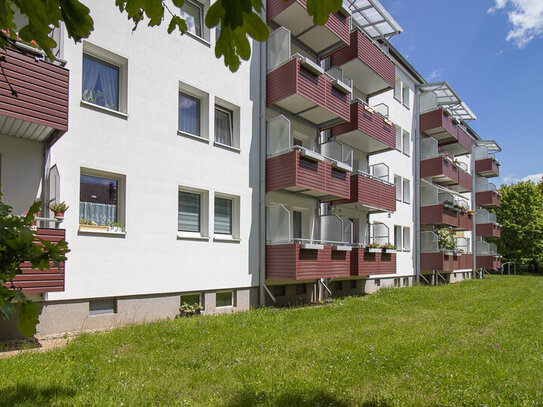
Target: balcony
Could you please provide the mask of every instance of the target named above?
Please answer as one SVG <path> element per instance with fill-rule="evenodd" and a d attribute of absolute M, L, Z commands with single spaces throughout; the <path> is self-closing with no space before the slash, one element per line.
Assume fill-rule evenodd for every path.
<path fill-rule="evenodd" d="M 0 134 L 7 135 L 40 142 L 44 141 L 51 144 L 64 134 L 68 128 L 68 102 L 69 70 L 45 61 L 41 53 L 36 50 L 25 51 L 13 48 L 8 48 L 0 55 Z"/>
<path fill-rule="evenodd" d="M 396 190 L 395 185 L 385 180 L 360 171 L 356 173 L 353 173 L 350 178 L 350 198 L 333 202 L 334 205 L 346 205 L 346 207 L 354 209 L 361 209 L 371 213 L 388 212 L 392 212 L 396 211 Z"/>
<path fill-rule="evenodd" d="M 471 153 L 473 146 L 473 142 L 465 130 L 458 125 L 441 107 L 437 109 L 421 114 L 420 119 L 420 128 L 425 134 L 432 137 L 438 141 L 439 150 L 448 152 L 454 155 L 463 155 Z"/>
<path fill-rule="evenodd" d="M 350 13 L 345 10 L 336 13 L 330 14 L 328 22 L 323 26 L 313 24 L 313 17 L 309 16 L 307 12 L 306 0 L 267 0 L 267 22 L 272 21 L 290 30 L 297 40 L 302 42 L 322 57 L 327 55 L 334 50 L 349 44 L 350 38 Z"/>
<path fill-rule="evenodd" d="M 369 38 L 360 29 L 356 29 L 351 33 L 349 45 L 333 53 L 330 57 L 330 62 L 332 66 L 337 66 L 341 67 L 347 76 L 353 79 L 355 87 L 367 96 L 373 96 L 391 89 L 395 87 L 395 65 L 391 60 L 376 43 Z"/>
<path fill-rule="evenodd" d="M 475 161 L 475 172 L 479 175 L 488 178 L 495 177 L 499 176 L 499 168 L 500 164 L 493 156 L 488 158 L 481 159 Z"/>
<path fill-rule="evenodd" d="M 489 270 L 497 270 L 501 268 L 501 257 L 498 255 L 494 255 L 490 254 L 488 255 L 478 255 L 477 258 L 477 268 L 483 268 Z"/>
<path fill-rule="evenodd" d="M 341 142 L 368 154 L 373 154 L 387 151 L 395 149 L 396 145 L 395 134 L 395 128 L 393 124 L 381 114 L 359 99 L 355 99 L 351 104 L 350 109 L 350 122 L 338 125 L 331 128 L 331 136 Z"/>
<path fill-rule="evenodd" d="M 439 240 L 437 235 L 430 231 L 423 231 L 421 234 L 421 270 L 428 271 L 450 271 L 466 269 L 471 269 L 472 255 L 468 253 L 469 249 L 467 239 L 461 238 L 455 240 L 455 248 L 443 248 L 439 246 Z"/>
<path fill-rule="evenodd" d="M 13 281 L 14 286 L 22 289 L 24 293 L 35 293 L 58 292 L 64 291 L 65 276 L 64 269 L 64 263 L 61 264 L 59 269 L 54 267 L 45 270 L 33 269 L 29 263 L 26 262 L 21 264 L 22 274 L 16 276 Z M 58 242 L 65 239 L 65 229 L 38 228 L 37 233 L 37 237 L 52 242 Z M 10 283 L 5 285 L 11 287 Z"/>
<path fill-rule="evenodd" d="M 454 206 L 447 204 L 443 203 L 435 205 L 422 206 L 420 210 L 421 216 L 421 225 L 438 225 L 451 226 L 455 228 L 459 226 L 458 217 L 459 212 Z"/>
<path fill-rule="evenodd" d="M 470 213 L 464 210 L 461 210 L 458 214 L 458 224 L 455 228 L 455 229 L 460 230 L 471 231 L 473 226 L 473 217 L 472 213 Z"/>
<path fill-rule="evenodd" d="M 276 280 L 311 280 L 323 278 L 337 278 L 350 276 L 350 251 L 335 250 L 333 246 L 317 244 L 308 244 L 293 243 L 289 244 L 267 245 L 266 250 L 266 278 Z"/>
<path fill-rule="evenodd" d="M 383 251 L 377 252 L 371 252 L 367 249 L 363 248 L 353 248 L 351 255 L 351 276 L 368 276 L 372 275 L 395 274 L 396 272 L 396 253 L 387 253 Z"/>
<path fill-rule="evenodd" d="M 343 88 L 336 86 L 337 81 L 325 73 L 320 67 L 304 57 L 296 55 L 287 62 L 267 73 L 267 106 L 275 105 L 307 120 L 320 127 L 325 127 L 339 122 L 348 121 L 350 117 L 349 107 L 350 93 Z"/>
<path fill-rule="evenodd" d="M 465 170 L 459 167 L 458 172 L 458 183 L 455 185 L 451 185 L 451 189 L 461 193 L 471 192 L 473 189 L 472 181 L 473 182 L 471 174 L 470 174 Z"/>
<path fill-rule="evenodd" d="M 460 260 L 462 255 L 452 252 L 448 252 L 440 251 L 442 252 L 421 253 L 421 270 L 430 271 L 452 271 L 461 269 L 460 264 Z"/>
<path fill-rule="evenodd" d="M 500 194 L 494 190 L 487 190 L 489 191 L 476 192 L 476 204 L 483 207 L 488 208 L 495 208 L 501 206 Z"/>
<path fill-rule="evenodd" d="M 459 174 L 459 170 L 450 159 L 444 156 L 438 156 L 434 158 L 424 159 L 420 161 L 420 170 L 421 178 L 431 178 L 432 182 L 440 185 L 447 186 L 458 184 Z"/>
<path fill-rule="evenodd" d="M 497 222 L 495 214 L 491 213 L 484 209 L 479 209 L 476 216 L 476 235 L 483 237 L 495 237 L 499 238 L 501 235 L 501 230 L 502 226 Z"/>

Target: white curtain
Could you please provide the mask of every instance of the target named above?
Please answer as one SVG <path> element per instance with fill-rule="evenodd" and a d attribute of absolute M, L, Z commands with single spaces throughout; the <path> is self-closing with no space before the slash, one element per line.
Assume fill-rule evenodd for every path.
<path fill-rule="evenodd" d="M 111 222 L 117 222 L 117 205 L 95 203 L 89 202 L 84 202 L 80 201 L 79 207 L 80 219 L 92 221 L 99 225 L 107 225 Z"/>
<path fill-rule="evenodd" d="M 119 68 L 88 56 L 84 54 L 83 63 L 83 100 L 114 110 L 119 110 L 118 101 L 118 90 Z"/>
<path fill-rule="evenodd" d="M 231 112 L 220 109 L 215 109 L 215 141 L 225 145 L 232 146 L 232 116 Z"/>
<path fill-rule="evenodd" d="M 200 103 L 199 99 L 193 97 L 183 93 L 179 93 L 179 130 L 187 133 L 195 135 L 200 136 Z"/>

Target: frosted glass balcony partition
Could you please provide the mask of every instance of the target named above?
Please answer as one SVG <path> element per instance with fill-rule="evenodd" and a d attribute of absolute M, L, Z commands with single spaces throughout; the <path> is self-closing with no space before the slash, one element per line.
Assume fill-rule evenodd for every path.
<path fill-rule="evenodd" d="M 497 192 L 497 188 L 496 185 L 490 182 L 486 178 L 482 177 L 477 177 L 476 180 L 476 190 L 477 192 L 488 191 L 492 191 Z"/>
<path fill-rule="evenodd" d="M 321 154 L 326 157 L 330 159 L 338 166 L 347 171 L 352 171 L 353 159 L 353 154 L 352 149 L 334 140 L 332 140 L 325 143 L 321 144 Z"/>
<path fill-rule="evenodd" d="M 334 85 L 344 93 L 352 93 L 352 79 L 344 75 L 342 69 L 338 67 L 333 67 L 326 71 L 326 74 L 334 80 Z"/>
<path fill-rule="evenodd" d="M 496 253 L 496 248 L 495 244 L 489 243 L 485 241 L 477 241 L 477 255 L 492 255 Z"/>
<path fill-rule="evenodd" d="M 464 253 L 470 253 L 471 251 L 470 239 L 466 238 L 455 238 L 455 245 L 456 249 L 460 250 Z"/>
<path fill-rule="evenodd" d="M 334 214 L 327 215 L 320 216 L 320 221 L 322 240 L 324 244 L 343 245 L 352 245 L 352 222 L 348 219 L 344 219 Z"/>
<path fill-rule="evenodd" d="M 490 253 L 495 254 L 499 253 L 498 252 L 497 249 L 497 245 L 493 243 L 488 243 L 489 247 Z"/>
<path fill-rule="evenodd" d="M 267 41 L 267 70 L 270 71 L 290 60 L 291 54 L 291 43 L 290 38 L 291 34 L 289 30 L 283 27 L 281 27 L 270 34 L 270 35 Z"/>
<path fill-rule="evenodd" d="M 370 229 L 371 233 L 370 237 L 371 243 L 376 243 L 382 245 L 390 243 L 390 232 L 388 226 L 382 223 L 373 223 Z"/>
<path fill-rule="evenodd" d="M 423 231 L 420 233 L 421 237 L 421 253 L 430 253 L 439 252 L 439 241 L 438 237 L 434 232 L 428 231 Z"/>
<path fill-rule="evenodd" d="M 389 180 L 389 168 L 386 164 L 382 163 L 378 163 L 370 166 L 370 175 L 379 180 L 388 182 Z"/>
<path fill-rule="evenodd" d="M 371 106 L 375 112 L 379 113 L 379 114 L 388 119 L 389 117 L 389 106 L 384 103 L 382 103 L 375 105 Z"/>
<path fill-rule="evenodd" d="M 293 145 L 290 127 L 290 121 L 282 115 L 267 121 L 267 157 L 272 157 L 283 153 L 291 149 Z"/>
<path fill-rule="evenodd" d="M 436 205 L 443 203 L 454 204 L 455 200 L 453 194 L 440 190 L 436 187 L 430 184 L 425 183 L 421 183 L 421 206 L 425 206 Z"/>
<path fill-rule="evenodd" d="M 470 208 L 468 201 L 464 199 L 456 197 L 454 200 L 454 204 L 459 206 L 465 209 L 465 210 L 469 210 Z M 446 194 L 449 195 L 451 194 Z"/>
<path fill-rule="evenodd" d="M 429 159 L 433 158 L 438 157 L 438 141 L 433 138 L 425 138 L 427 139 L 422 139 L 420 143 L 421 149 L 421 160 Z"/>
<path fill-rule="evenodd" d="M 476 219 L 476 223 L 479 224 L 497 223 L 497 219 L 495 214 L 491 213 L 486 210 L 481 208 L 477 210 Z"/>
<path fill-rule="evenodd" d="M 266 207 L 267 226 L 266 230 L 267 234 L 267 244 L 283 244 L 292 242 L 292 230 L 290 221 L 291 217 L 290 212 L 284 205 L 279 204 Z"/>

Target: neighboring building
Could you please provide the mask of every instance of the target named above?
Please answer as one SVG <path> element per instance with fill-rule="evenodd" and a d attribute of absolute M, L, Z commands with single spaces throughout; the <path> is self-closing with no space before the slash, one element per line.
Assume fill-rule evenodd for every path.
<path fill-rule="evenodd" d="M 233 312 L 257 305 L 316 301 L 331 296 L 371 292 L 383 286 L 406 286 L 421 280 L 435 283 L 466 278 L 476 262 L 478 268 L 496 268 L 500 264 L 493 245 L 471 237 L 496 235 L 493 217 L 480 208 L 475 218 L 467 209 L 497 204 L 498 197 L 484 177 L 497 175 L 497 163 L 489 154 L 500 149 L 495 143 L 483 142 L 464 122 L 475 117 L 446 84 L 428 84 L 387 40 L 402 29 L 376 0 L 364 8 L 359 1 L 350 1 L 323 26 L 314 26 L 303 1 L 268 0 L 266 18 L 272 34 L 266 44 L 253 43 L 251 59 L 233 74 L 213 54 L 217 31 L 207 29 L 202 20 L 210 2 L 186 1 L 182 11 L 190 30 L 185 36 L 168 35 L 165 27 L 132 31 L 131 23 L 110 4 L 88 0 L 96 27 L 90 39 L 75 46 L 60 29 L 55 32 L 59 43 L 54 64 L 44 60 L 40 52 L 18 44 L 0 62 L 6 74 L 0 78 L 0 178 L 5 201 L 21 214 L 36 197 L 46 203 L 66 201 L 70 208 L 61 224 L 44 204 L 38 223 L 38 234 L 54 241 L 65 237 L 71 250 L 62 270 L 29 270 L 14 282 L 44 306 L 38 330 L 42 334 L 85 330 L 177 316 L 181 302 L 200 303 L 207 313 Z M 435 225 L 455 227 L 457 253 L 436 246 Z M 0 339 L 16 335 L 13 321 L 0 323 Z"/>

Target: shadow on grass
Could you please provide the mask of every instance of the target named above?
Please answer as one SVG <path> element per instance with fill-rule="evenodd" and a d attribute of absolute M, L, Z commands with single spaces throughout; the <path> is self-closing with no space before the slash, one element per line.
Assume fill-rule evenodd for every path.
<path fill-rule="evenodd" d="M 271 394 L 266 392 L 256 392 L 247 390 L 239 392 L 234 396 L 224 406 L 229 407 L 272 406 L 276 407 L 315 406 L 354 407 L 352 406 L 367 407 L 387 407 L 391 405 L 388 401 L 375 398 L 364 401 L 348 401 L 340 400 L 334 395 L 321 391 L 315 391 L 309 395 L 289 393 L 275 393 Z"/>
<path fill-rule="evenodd" d="M 54 400 L 58 398 L 66 402 L 66 398 L 75 396 L 76 392 L 68 388 L 54 385 L 50 386 L 29 385 L 23 384 L 25 385 L 16 385 L 5 388 L 1 392 L 0 403 L 0 407 L 15 406 L 44 406 L 51 405 Z"/>

